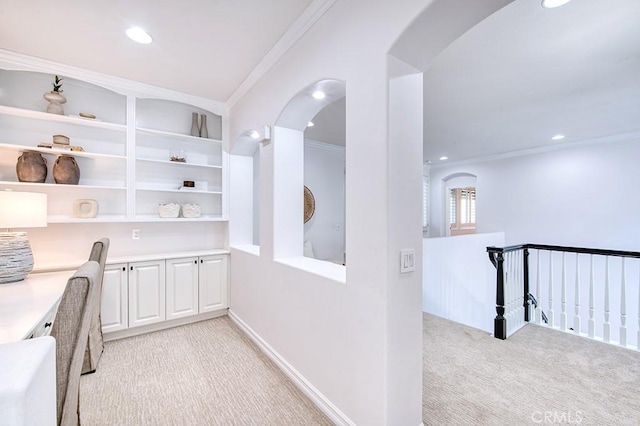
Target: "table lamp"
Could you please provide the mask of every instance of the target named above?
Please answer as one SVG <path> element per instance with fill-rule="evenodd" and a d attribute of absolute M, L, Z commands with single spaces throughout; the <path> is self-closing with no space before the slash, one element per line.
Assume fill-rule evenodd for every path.
<path fill-rule="evenodd" d="M 0 284 L 23 280 L 33 268 L 34 264 L 33 256 L 26 232 L 12 232 L 12 228 L 47 227 L 47 195 L 42 193 L 16 192 L 10 190 L 0 191 L 0 230 L 6 228 L 6 232 L 0 232 Z"/>

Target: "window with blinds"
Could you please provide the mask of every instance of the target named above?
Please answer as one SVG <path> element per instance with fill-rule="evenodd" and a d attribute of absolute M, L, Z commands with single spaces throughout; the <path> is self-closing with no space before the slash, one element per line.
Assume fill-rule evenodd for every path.
<path fill-rule="evenodd" d="M 475 233 L 476 227 L 476 187 L 467 187 L 465 188 L 454 188 L 450 190 L 450 195 L 449 199 L 450 205 L 450 225 L 451 235 L 458 235 Z"/>

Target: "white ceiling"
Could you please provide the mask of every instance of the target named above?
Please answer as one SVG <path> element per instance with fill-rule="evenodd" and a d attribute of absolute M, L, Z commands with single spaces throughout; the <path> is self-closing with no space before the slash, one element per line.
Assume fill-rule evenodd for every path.
<path fill-rule="evenodd" d="M 313 0 L 179 0 L 141 0 L 83 1 L 61 0 L 3 0 L 0 4 L 0 48 L 132 80 L 146 83 L 223 102 L 227 100 L 286 32 L 311 4 Z M 155 40 L 151 45 L 140 45 L 129 40 L 123 32 L 131 26 L 138 26 L 146 30 Z"/>
<path fill-rule="evenodd" d="M 557 133 L 567 135 L 562 143 L 581 141 L 640 131 L 640 0 L 576 0 L 556 9 L 542 9 L 539 0 L 517 0 L 475 26 L 446 49 L 424 73 L 424 158 L 438 164 L 440 156 L 448 156 L 450 162 L 542 147 L 560 143 L 550 140 Z"/>
<path fill-rule="evenodd" d="M 440 156 L 447 155 L 453 161 L 542 147 L 557 143 L 549 139 L 556 133 L 565 133 L 564 143 L 640 131 L 640 0 L 575 0 L 557 9 L 542 9 L 539 0 L 517 0 L 480 23 L 449 46 L 427 69 L 424 76 L 424 123 L 425 159 L 437 163 Z M 0 4 L 0 48 L 225 102 L 229 100 L 261 62 L 313 8 L 329 7 L 333 0 L 214 0 L 77 2 L 69 0 L 3 0 Z M 308 138 L 339 144 L 344 132 L 344 103 L 337 102 L 319 113 L 316 127 L 308 132 Z M 155 40 L 151 45 L 134 44 L 123 34 L 130 25 L 138 25 L 148 30 Z"/>

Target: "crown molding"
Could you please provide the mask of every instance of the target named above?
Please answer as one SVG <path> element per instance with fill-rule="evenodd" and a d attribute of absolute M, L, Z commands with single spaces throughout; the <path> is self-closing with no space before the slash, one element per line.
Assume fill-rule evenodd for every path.
<path fill-rule="evenodd" d="M 509 158 L 519 157 L 536 154 L 576 148 L 587 146 L 611 143 L 621 142 L 634 139 L 640 139 L 640 132 L 629 132 L 620 134 L 598 137 L 572 142 L 563 143 L 516 151 L 487 156 L 464 160 L 434 164 L 434 163 L 426 164 L 431 169 L 438 169 L 471 164 Z"/>
<path fill-rule="evenodd" d="M 324 14 L 337 0 L 313 0 L 312 2 L 263 58 L 226 101 L 227 108 L 231 108 L 254 87 L 257 82 L 299 41 L 304 35 Z"/>
<path fill-rule="evenodd" d="M 304 141 L 305 146 L 309 146 L 310 147 L 327 151 L 345 153 L 347 147 L 328 143 L 305 138 Z"/>
<path fill-rule="evenodd" d="M 42 72 L 65 76 L 100 86 L 124 95 L 129 95 L 141 98 L 160 98 L 184 103 L 197 106 L 222 116 L 226 115 L 228 111 L 224 103 L 205 98 L 187 94 L 164 88 L 84 69 L 7 50 L 0 49 L 0 68 L 8 70 Z"/>

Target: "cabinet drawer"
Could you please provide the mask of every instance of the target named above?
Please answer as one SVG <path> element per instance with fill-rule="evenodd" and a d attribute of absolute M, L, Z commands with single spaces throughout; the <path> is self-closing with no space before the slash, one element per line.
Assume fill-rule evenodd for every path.
<path fill-rule="evenodd" d="M 39 337 L 46 336 L 50 335 L 52 326 L 57 312 L 58 306 L 57 302 L 45 315 L 42 320 L 35 328 L 30 338 L 34 338 Z"/>

